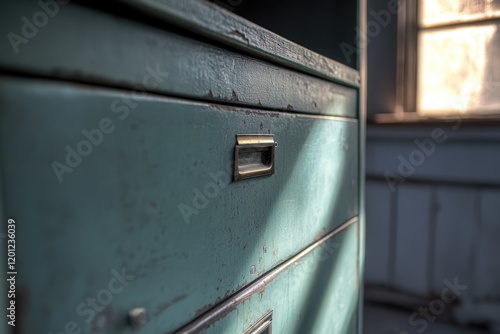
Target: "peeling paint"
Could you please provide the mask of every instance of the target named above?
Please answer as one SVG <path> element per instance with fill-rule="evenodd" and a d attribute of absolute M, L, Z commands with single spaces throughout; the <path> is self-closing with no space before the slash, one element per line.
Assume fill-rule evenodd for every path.
<path fill-rule="evenodd" d="M 230 101 L 233 102 L 239 102 L 239 99 L 235 91 L 233 89 L 232 91 L 232 95 Z"/>
<path fill-rule="evenodd" d="M 234 36 L 235 36 L 244 41 L 249 45 L 250 45 L 250 41 L 249 40 L 244 33 L 243 33 L 238 30 L 233 30 L 228 33 L 228 34 Z"/>

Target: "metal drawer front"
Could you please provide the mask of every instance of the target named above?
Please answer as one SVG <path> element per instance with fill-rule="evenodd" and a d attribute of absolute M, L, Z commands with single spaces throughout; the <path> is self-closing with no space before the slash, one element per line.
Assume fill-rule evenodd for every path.
<path fill-rule="evenodd" d="M 268 328 L 272 327 L 272 333 L 281 333 L 300 334 L 304 333 L 325 334 L 350 334 L 356 332 L 357 306 L 359 292 L 357 286 L 357 223 L 355 219 L 345 224 L 338 230 L 325 237 L 265 276 L 218 306 L 175 333 L 182 334 L 207 333 L 205 334 L 236 333 L 248 334 L 244 329 L 251 324 L 259 324 L 272 316 L 272 323 L 267 322 Z M 259 319 L 260 313 L 265 315 Z"/>
<path fill-rule="evenodd" d="M 23 309 L 23 330 L 27 333 L 62 332 L 69 321 L 90 332 L 124 333 L 126 315 L 134 308 L 146 308 L 149 320 L 140 333 L 169 333 L 179 328 L 223 299 L 357 214 L 358 155 L 357 126 L 356 120 L 271 112 L 199 103 L 150 95 L 142 97 L 124 91 L 99 89 L 85 86 L 3 77 L 0 83 L 0 142 L 2 181 L 5 195 L 5 212 L 16 218 L 20 242 L 17 250 L 19 261 L 18 290 L 29 297 L 29 305 Z M 273 175 L 231 182 L 236 135 L 245 133 L 273 134 L 278 146 L 275 151 L 275 170 Z"/>

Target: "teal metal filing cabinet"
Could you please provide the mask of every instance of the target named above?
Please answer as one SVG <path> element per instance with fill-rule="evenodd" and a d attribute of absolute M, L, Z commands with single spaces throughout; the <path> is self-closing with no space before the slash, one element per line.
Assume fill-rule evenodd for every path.
<path fill-rule="evenodd" d="M 17 333 L 246 333 L 360 333 L 360 305 L 363 250 L 363 102 L 362 69 L 354 69 L 306 49 L 207 1 L 136 0 L 82 3 L 20 1 L 0 6 L 0 32 L 7 37 L 0 43 L 0 165 L 3 227 L 9 218 L 16 220 L 16 325 L 2 328 Z M 363 3 L 356 6 L 362 23 Z"/>

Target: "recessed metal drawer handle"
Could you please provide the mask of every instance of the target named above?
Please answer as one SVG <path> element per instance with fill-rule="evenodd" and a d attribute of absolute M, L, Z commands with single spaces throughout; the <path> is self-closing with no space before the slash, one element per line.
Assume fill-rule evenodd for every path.
<path fill-rule="evenodd" d="M 264 135 L 258 134 L 254 135 L 246 134 L 241 134 L 236 136 L 238 141 L 235 147 L 234 181 L 238 180 L 274 174 L 274 166 L 275 148 L 274 135 Z"/>
<path fill-rule="evenodd" d="M 244 334 L 272 334 L 272 311 L 269 311 L 254 324 L 243 333 Z"/>

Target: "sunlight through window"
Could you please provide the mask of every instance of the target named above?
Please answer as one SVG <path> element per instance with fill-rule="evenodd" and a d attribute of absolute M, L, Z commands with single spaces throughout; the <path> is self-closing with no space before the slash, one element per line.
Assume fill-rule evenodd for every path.
<path fill-rule="evenodd" d="M 499 28 L 500 24 L 490 19 L 500 17 L 500 0 L 468 0 L 421 0 L 419 21 L 421 26 L 418 37 L 417 100 L 416 108 L 419 114 L 427 116 L 437 116 L 447 114 L 457 114 L 480 115 L 496 113 L 500 110 L 500 42 Z"/>
<path fill-rule="evenodd" d="M 426 27 L 438 25 L 487 19 L 491 18 L 500 17 L 500 0 L 420 0 L 420 10 L 419 19 L 421 27 Z"/>

